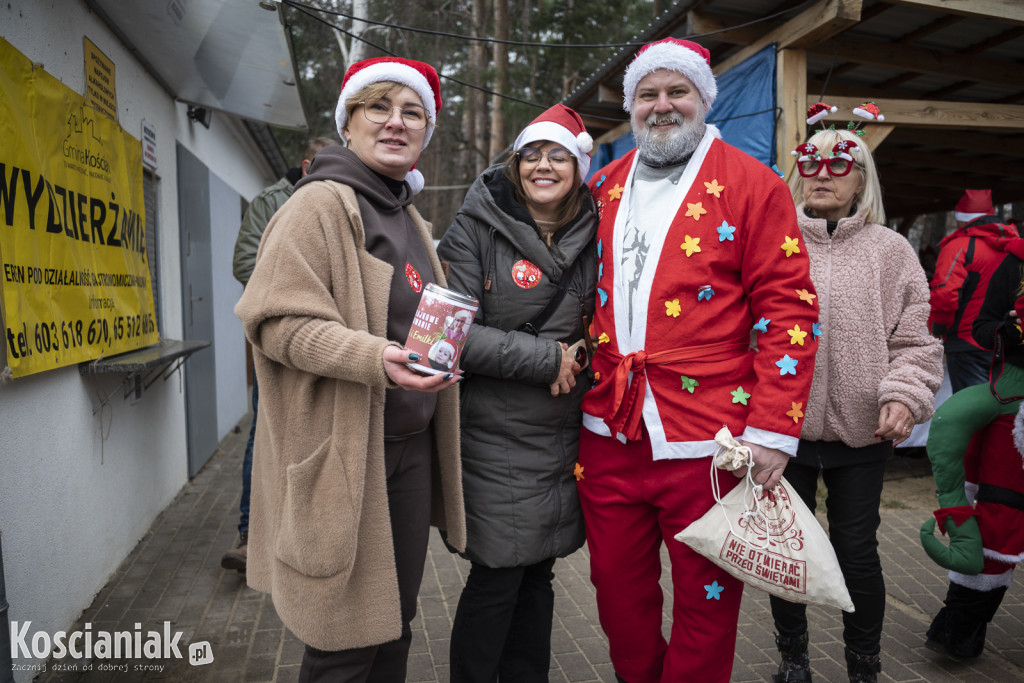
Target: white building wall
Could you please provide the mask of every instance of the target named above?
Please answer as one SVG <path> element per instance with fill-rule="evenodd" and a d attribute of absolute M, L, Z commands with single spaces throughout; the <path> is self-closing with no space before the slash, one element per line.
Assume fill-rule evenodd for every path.
<path fill-rule="evenodd" d="M 180 375 L 154 382 L 137 403 L 124 399 L 120 386 L 123 374 L 82 376 L 74 366 L 0 384 L 0 529 L 10 621 L 32 621 L 30 632 L 68 630 L 157 516 L 187 483 L 185 410 Z M 0 5 L 0 35 L 73 90 L 84 95 L 83 34 L 96 44 L 115 65 L 119 124 L 134 137 L 140 137 L 143 118 L 157 129 L 159 282 L 161 291 L 160 330 L 162 338 L 181 339 L 182 311 L 175 142 L 179 140 L 239 195 L 249 198 L 276 179 L 239 122 L 215 111 L 209 130 L 188 120 L 185 105 L 174 101 L 81 0 L 9 0 Z M 244 362 L 244 341 L 239 323 L 230 312 L 241 290 L 230 273 L 231 252 L 238 226 L 239 205 L 215 208 L 225 217 L 213 240 L 218 376 L 218 428 L 222 437 L 248 409 Z M 31 681 L 32 673 L 17 672 L 15 681 Z"/>

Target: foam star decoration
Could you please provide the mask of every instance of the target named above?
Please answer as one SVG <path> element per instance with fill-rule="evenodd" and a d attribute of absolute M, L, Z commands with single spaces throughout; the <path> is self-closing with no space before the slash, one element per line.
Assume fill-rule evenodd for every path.
<path fill-rule="evenodd" d="M 714 179 L 710 182 L 703 182 L 709 194 L 713 195 L 717 198 L 721 198 L 721 191 L 725 189 L 723 185 L 719 185 L 717 179 Z"/>
<path fill-rule="evenodd" d="M 594 379 L 597 381 L 599 381 L 601 377 L 601 373 L 599 372 L 594 372 Z"/>
<path fill-rule="evenodd" d="M 807 331 L 801 330 L 799 324 L 795 324 L 793 329 L 786 330 L 791 337 L 791 345 L 796 344 L 803 346 L 805 342 L 804 341 L 808 333 Z"/>
<path fill-rule="evenodd" d="M 787 354 L 780 360 L 775 363 L 780 369 L 780 377 L 787 374 L 796 375 L 796 367 L 798 364 L 798 360 L 792 358 Z"/>
<path fill-rule="evenodd" d="M 598 338 L 598 342 L 599 344 L 604 343 L 608 343 L 610 342 L 610 338 L 606 332 L 602 332 L 599 336 Z"/>
<path fill-rule="evenodd" d="M 781 249 L 785 251 L 787 259 L 795 253 L 801 253 L 798 242 L 798 238 L 792 238 L 787 235 L 785 241 L 781 246 Z"/>
<path fill-rule="evenodd" d="M 822 333 L 821 324 L 820 322 L 816 322 L 812 324 L 812 337 L 814 341 L 818 340 Z"/>
<path fill-rule="evenodd" d="M 686 253 L 686 257 L 690 257 L 693 253 L 702 251 L 699 245 L 700 241 L 700 238 L 694 238 L 686 234 L 684 242 L 681 247 Z"/>
<path fill-rule="evenodd" d="M 802 402 L 792 402 L 792 406 L 791 410 L 787 411 L 786 415 L 793 418 L 794 423 L 798 423 L 799 419 L 804 416 L 804 412 L 801 410 L 802 406 Z"/>
<path fill-rule="evenodd" d="M 718 584 L 717 579 L 710 585 L 704 585 L 704 588 L 707 592 L 706 599 L 710 600 L 711 599 L 720 600 L 720 596 L 725 587 Z"/>
<path fill-rule="evenodd" d="M 779 177 L 783 179 L 785 178 L 785 174 L 779 170 L 777 164 L 772 164 L 771 168 Z"/>
<path fill-rule="evenodd" d="M 666 311 L 667 316 L 675 317 L 679 317 L 681 311 L 681 307 L 678 298 L 670 301 L 665 301 Z"/>
<path fill-rule="evenodd" d="M 599 262 L 598 273 L 598 280 L 601 280 L 603 277 L 603 262 Z"/>
<path fill-rule="evenodd" d="M 600 288 L 596 289 L 600 299 L 600 304 L 603 308 L 606 304 L 608 296 L 607 292 Z"/>
<path fill-rule="evenodd" d="M 698 301 L 707 300 L 705 301 L 710 301 L 711 298 L 715 293 L 710 285 L 703 285 L 698 291 Z"/>
<path fill-rule="evenodd" d="M 606 179 L 606 175 L 602 174 L 599 180 L 597 181 L 595 186 L 599 188 L 604 182 Z"/>
<path fill-rule="evenodd" d="M 699 382 L 692 378 L 685 376 L 681 376 L 682 385 L 682 389 L 692 394 L 694 393 L 695 388 L 699 386 Z"/>
<path fill-rule="evenodd" d="M 811 293 L 806 289 L 797 289 L 795 291 L 800 299 L 801 300 L 806 302 L 813 306 L 816 295 Z"/>
<path fill-rule="evenodd" d="M 597 251 L 597 254 L 598 258 L 602 258 L 602 246 L 603 240 L 599 240 L 596 247 Z"/>
<path fill-rule="evenodd" d="M 737 226 L 732 226 L 727 223 L 727 221 L 723 221 L 722 225 L 717 228 L 720 242 L 727 241 L 734 241 L 734 234 Z"/>
<path fill-rule="evenodd" d="M 736 390 L 729 392 L 732 396 L 732 403 L 734 404 L 738 403 L 747 406 L 747 400 L 751 397 L 750 393 L 745 392 L 742 386 L 739 386 Z"/>
<path fill-rule="evenodd" d="M 577 481 L 584 479 L 584 467 L 577 462 L 574 468 L 574 475 Z"/>
<path fill-rule="evenodd" d="M 702 202 L 698 202 L 696 203 L 687 203 L 687 210 L 685 216 L 687 217 L 691 217 L 698 222 L 701 215 L 706 214 L 707 210 L 702 207 Z"/>
<path fill-rule="evenodd" d="M 623 191 L 626 189 L 617 183 L 608 192 L 609 201 L 612 201 L 620 199 Z"/>
<path fill-rule="evenodd" d="M 759 321 L 752 328 L 763 333 L 767 333 L 767 326 L 772 320 L 761 317 Z"/>

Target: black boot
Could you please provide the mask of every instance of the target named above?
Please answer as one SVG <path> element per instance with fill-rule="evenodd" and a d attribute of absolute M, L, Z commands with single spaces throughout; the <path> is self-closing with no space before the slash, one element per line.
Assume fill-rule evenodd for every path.
<path fill-rule="evenodd" d="M 848 671 L 849 681 L 852 683 L 876 683 L 877 679 L 877 675 L 881 670 L 880 658 L 878 654 L 872 655 L 858 654 L 846 647 L 845 650 L 845 655 Z"/>
<path fill-rule="evenodd" d="M 979 657 L 983 651 L 987 629 L 987 623 L 991 621 L 1007 590 L 1005 586 L 986 591 L 975 590 L 951 582 L 945 600 L 945 605 L 936 616 L 926 634 L 926 647 L 955 659 Z"/>
<path fill-rule="evenodd" d="M 803 683 L 808 683 L 812 681 L 808 652 L 809 635 L 805 632 L 797 636 L 784 636 L 776 634 L 775 638 L 777 647 L 782 657 L 778 673 L 773 675 L 774 683 L 798 682 Z"/>

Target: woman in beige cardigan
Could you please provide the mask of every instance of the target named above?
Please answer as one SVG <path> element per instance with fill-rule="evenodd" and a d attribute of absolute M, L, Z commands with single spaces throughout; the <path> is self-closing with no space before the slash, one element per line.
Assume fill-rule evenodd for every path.
<path fill-rule="evenodd" d="M 465 526 L 459 457 L 457 371 L 424 377 L 404 365 L 420 358 L 402 348 L 424 285 L 445 283 L 427 225 L 411 205 L 416 172 L 408 175 L 432 133 L 440 103 L 438 75 L 428 64 L 396 58 L 377 58 L 353 64 L 344 78 L 336 119 L 347 148 L 329 147 L 319 153 L 289 199 L 268 224 L 248 286 L 236 308 L 251 343 L 261 392 L 261 410 L 255 441 L 247 579 L 251 587 L 270 593 L 282 622 L 306 644 L 300 681 L 403 681 L 430 523 L 446 530 L 449 544 L 464 549 Z"/>
<path fill-rule="evenodd" d="M 798 148 L 798 167 L 792 185 L 799 225 L 810 257 L 810 272 L 818 297 L 820 319 L 809 332 L 790 331 L 794 343 L 816 345 L 816 363 L 797 454 L 788 464 L 783 475 L 811 510 L 815 510 L 819 472 L 825 483 L 829 535 L 856 610 L 843 614 L 845 657 L 850 681 L 875 681 L 880 668 L 880 646 L 886 591 L 877 546 L 880 500 L 886 461 L 896 445 L 908 437 L 914 424 L 929 419 L 934 411 L 934 395 L 942 380 L 941 343 L 927 333 L 926 322 L 930 311 L 928 282 L 914 250 L 904 237 L 886 227 L 879 180 L 869 148 L 849 130 L 822 130 Z M 775 681 L 810 681 L 806 607 L 772 596 L 771 605 L 782 661 Z"/>

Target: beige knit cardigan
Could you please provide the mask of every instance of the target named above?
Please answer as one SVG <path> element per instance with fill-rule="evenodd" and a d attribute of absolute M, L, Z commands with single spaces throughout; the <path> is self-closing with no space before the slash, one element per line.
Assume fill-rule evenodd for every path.
<path fill-rule="evenodd" d="M 388 642 L 400 636 L 402 625 L 386 488 L 383 431 L 385 388 L 393 387 L 383 368 L 387 311 L 393 267 L 368 253 L 356 195 L 350 187 L 333 181 L 319 181 L 299 188 L 268 224 L 252 276 L 235 310 L 253 347 L 260 392 L 260 408 L 254 447 L 247 580 L 252 588 L 270 593 L 282 622 L 305 643 L 322 650 L 339 650 Z M 447 531 L 448 542 L 464 550 L 465 522 L 461 482 L 457 389 L 440 392 L 432 425 L 434 439 L 432 524 Z M 446 284 L 432 244 L 429 226 L 411 205 L 407 209 L 429 251 L 435 282 Z"/>

